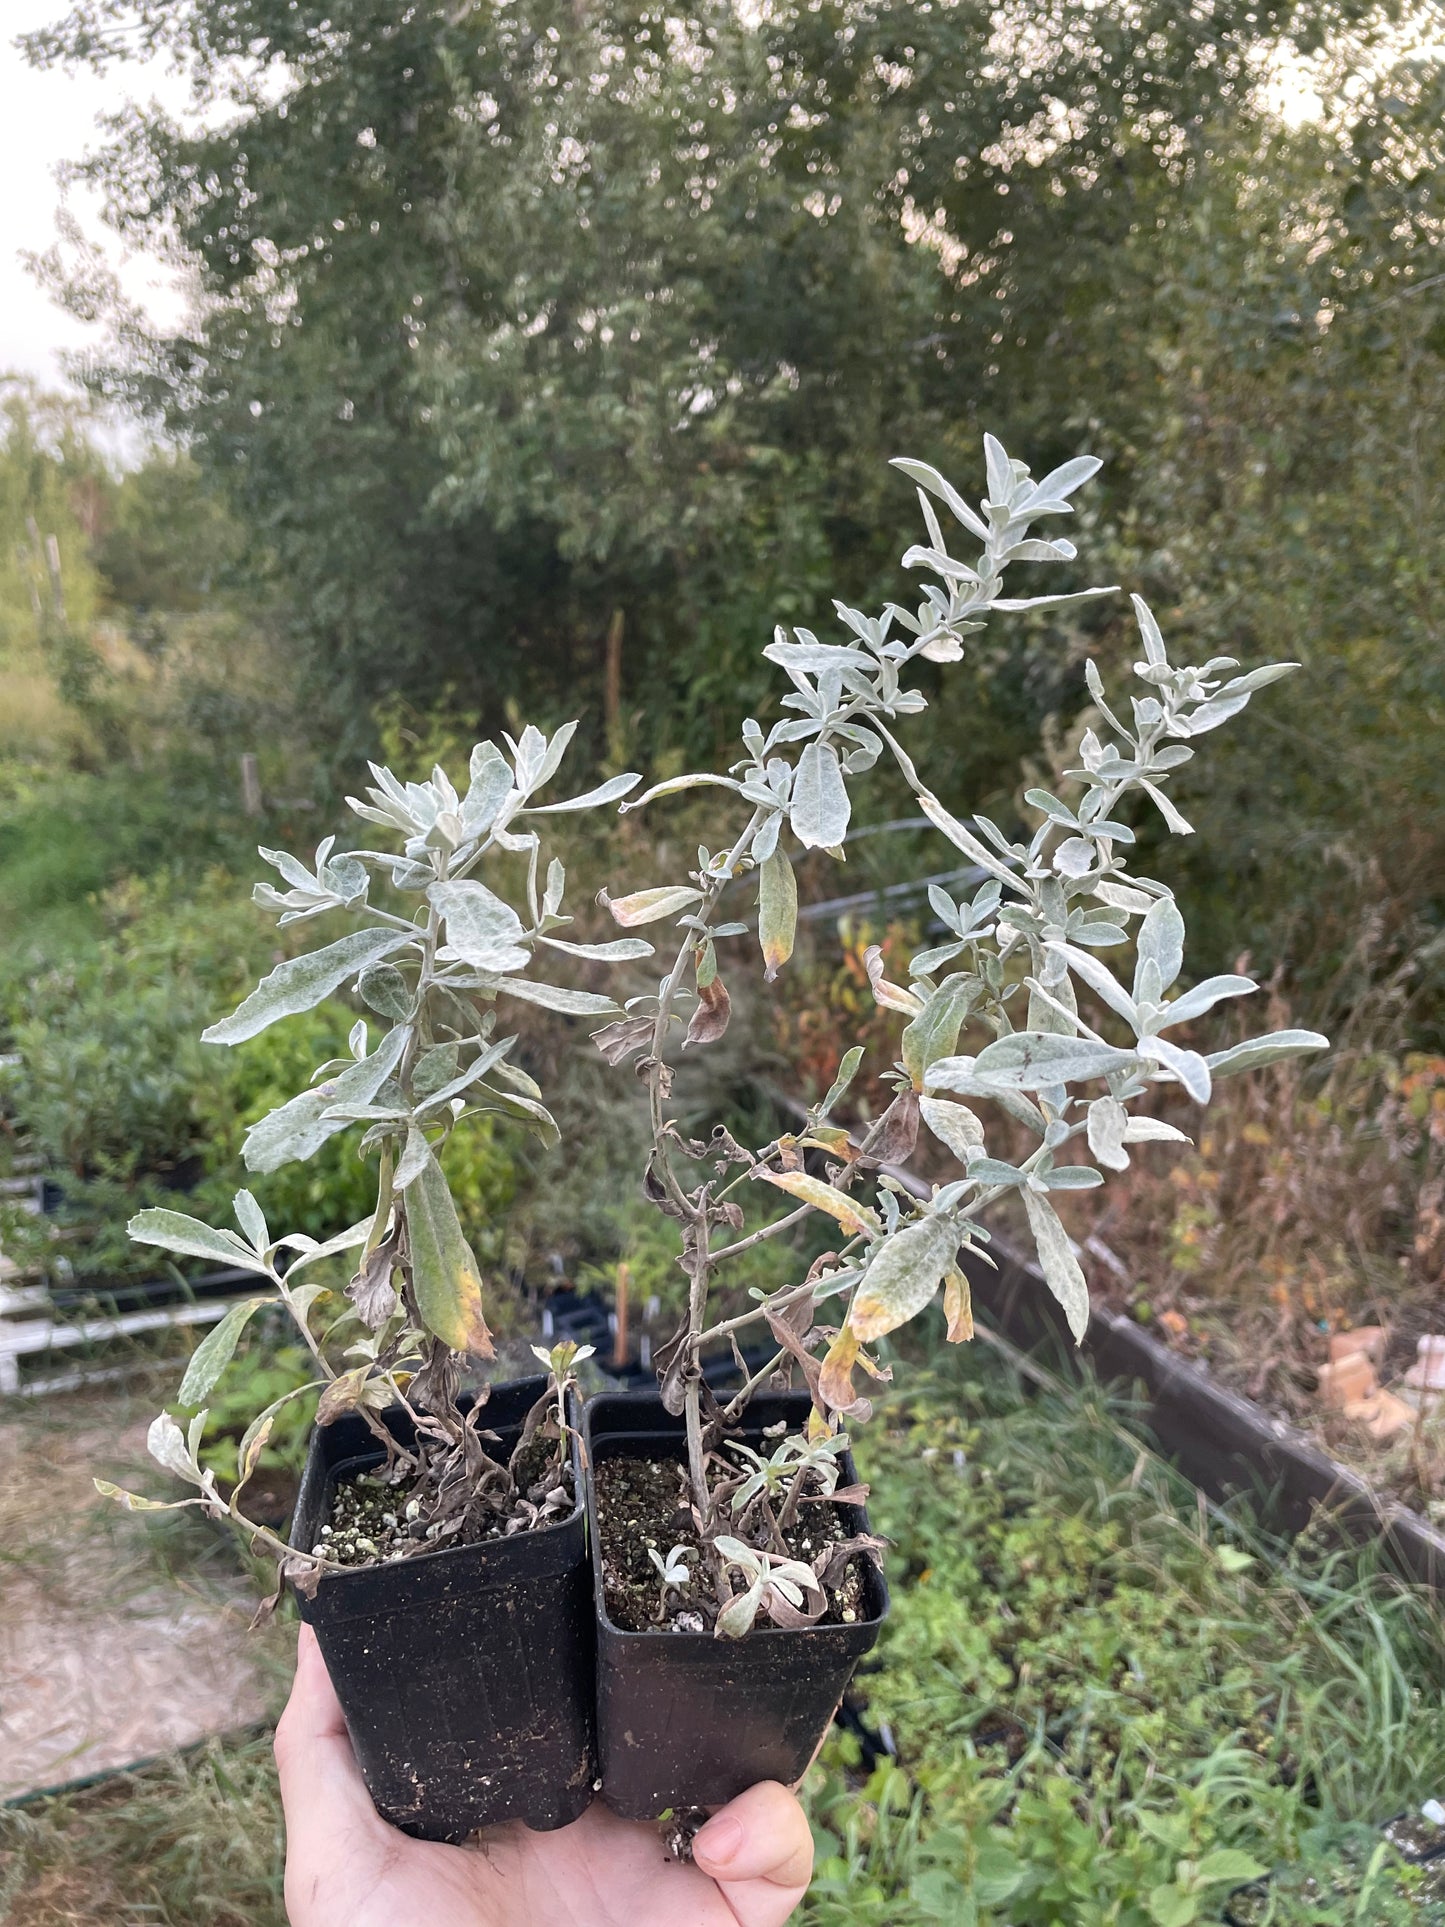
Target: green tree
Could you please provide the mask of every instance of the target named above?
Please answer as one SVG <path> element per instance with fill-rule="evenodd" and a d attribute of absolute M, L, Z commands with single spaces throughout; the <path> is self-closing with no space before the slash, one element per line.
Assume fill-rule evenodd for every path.
<path fill-rule="evenodd" d="M 772 621 L 825 609 L 825 585 L 861 595 L 877 587 L 880 457 L 900 441 L 953 466 L 984 422 L 1042 463 L 1067 454 L 1106 407 L 1124 454 L 1146 436 L 1157 384 L 1138 378 L 1137 321 L 1162 297 L 1163 255 L 1144 245 L 1207 180 L 1219 149 L 1254 124 L 1251 84 L 1271 48 L 1313 45 L 1360 6 L 1141 1 L 1126 11 L 1067 0 L 1018 5 L 778 4 L 748 16 L 719 0 L 662 11 L 640 4 L 421 4 L 401 12 L 383 0 L 88 0 L 30 46 L 35 59 L 108 61 L 163 46 L 191 70 L 199 95 L 228 92 L 242 113 L 200 136 L 136 110 L 88 167 L 132 240 L 172 238 L 197 269 L 207 301 L 190 334 L 132 343 L 106 384 L 191 438 L 199 460 L 228 478 L 291 597 L 317 685 L 342 698 L 445 685 L 478 712 L 517 692 L 571 702 L 579 685 L 602 695 L 603 638 L 618 607 L 625 621 L 624 700 L 646 688 L 652 720 L 665 690 L 692 736 L 711 739 L 711 696 L 753 674 L 754 640 Z M 1056 690 L 1001 686 L 989 734 L 1004 751 L 1020 748 Z"/>

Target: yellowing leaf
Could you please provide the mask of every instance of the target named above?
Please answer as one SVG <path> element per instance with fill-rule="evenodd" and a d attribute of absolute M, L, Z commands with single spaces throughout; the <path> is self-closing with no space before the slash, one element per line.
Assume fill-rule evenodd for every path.
<path fill-rule="evenodd" d="M 879 1247 L 854 1296 L 847 1321 L 859 1341 L 875 1340 L 909 1321 L 932 1300 L 945 1273 L 952 1268 L 959 1244 L 959 1229 L 945 1216 L 935 1214 L 904 1227 Z"/>
<path fill-rule="evenodd" d="M 947 1274 L 944 1283 L 944 1310 L 947 1323 L 946 1338 L 948 1343 L 960 1343 L 973 1339 L 974 1325 L 971 1307 L 971 1294 L 967 1279 L 955 1269 Z"/>
<path fill-rule="evenodd" d="M 819 1396 L 831 1410 L 845 1409 L 853 1404 L 855 1397 L 852 1382 L 852 1372 L 858 1359 L 860 1344 L 855 1334 L 845 1325 L 824 1356 L 818 1386 Z"/>
<path fill-rule="evenodd" d="M 775 849 L 760 866 L 759 919 L 759 937 L 765 963 L 766 981 L 773 981 L 778 971 L 792 955 L 796 930 L 798 901 L 796 880 L 792 865 L 780 850 Z"/>
<path fill-rule="evenodd" d="M 887 980 L 884 975 L 885 967 L 881 946 L 872 944 L 865 950 L 864 961 L 875 1002 L 881 1007 L 896 1010 L 912 1018 L 917 1016 L 925 1009 L 922 1000 L 911 992 Z"/>
<path fill-rule="evenodd" d="M 482 1312 L 482 1282 L 474 1254 L 463 1235 L 445 1178 L 433 1155 L 404 1197 L 415 1304 L 426 1328 L 452 1350 L 488 1359 L 495 1355 L 491 1335 Z"/>
<path fill-rule="evenodd" d="M 769 1182 L 805 1203 L 831 1216 L 851 1235 L 879 1236 L 883 1227 L 870 1209 L 824 1182 L 800 1170 L 783 1171 L 759 1170 L 754 1175 Z"/>
<path fill-rule="evenodd" d="M 353 1410 L 361 1403 L 363 1386 L 369 1366 L 363 1365 L 349 1370 L 329 1382 L 322 1394 L 317 1407 L 316 1424 L 321 1427 L 331 1424 L 338 1418 Z"/>
<path fill-rule="evenodd" d="M 700 900 L 701 891 L 687 886 L 663 886 L 634 893 L 618 899 L 611 899 L 605 891 L 601 892 L 598 901 L 607 909 L 618 924 L 625 928 L 643 925 L 688 908 Z"/>

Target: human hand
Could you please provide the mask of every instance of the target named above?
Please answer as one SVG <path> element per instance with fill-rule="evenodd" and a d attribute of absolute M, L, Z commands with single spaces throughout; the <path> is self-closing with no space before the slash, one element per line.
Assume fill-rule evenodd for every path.
<path fill-rule="evenodd" d="M 293 1691 L 274 1738 L 287 1831 L 285 1897 L 291 1927 L 733 1927 L 782 1927 L 802 1899 L 811 1876 L 813 1848 L 806 1820 L 794 1795 L 775 1782 L 757 1785 L 714 1814 L 695 1837 L 691 1866 L 668 1857 L 655 1824 L 623 1822 L 597 1800 L 577 1822 L 553 1832 L 536 1833 L 516 1822 L 487 1831 L 481 1844 L 460 1847 L 414 1840 L 381 1820 L 366 1789 L 314 1633 L 302 1626 Z"/>

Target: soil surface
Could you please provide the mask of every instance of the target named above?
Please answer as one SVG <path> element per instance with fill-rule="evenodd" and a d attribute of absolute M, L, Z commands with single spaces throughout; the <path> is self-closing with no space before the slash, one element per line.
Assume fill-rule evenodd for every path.
<path fill-rule="evenodd" d="M 427 1523 L 420 1500 L 408 1496 L 408 1488 L 365 1471 L 337 1485 L 332 1497 L 330 1523 L 322 1527 L 321 1551 L 342 1565 L 360 1567 L 498 1539 L 532 1528 L 511 1514 L 468 1515 L 457 1530 L 447 1533 Z M 518 1489 L 537 1505 L 559 1484 L 567 1497 L 569 1512 L 576 1506 L 570 1461 L 558 1473 L 555 1467 L 556 1443 L 537 1435 L 517 1468 Z M 568 1513 L 555 1510 L 537 1529 L 559 1523 Z M 494 1450 L 504 1464 L 510 1446 L 506 1440 Z"/>
<path fill-rule="evenodd" d="M 687 1503 L 684 1466 L 677 1460 L 612 1454 L 594 1466 L 606 1609 L 614 1624 L 627 1631 L 669 1630 L 699 1632 L 712 1628 L 718 1604 L 702 1555 L 699 1538 Z M 826 1501 L 804 1500 L 798 1521 L 783 1532 L 791 1556 L 810 1566 L 826 1548 L 850 1536 L 850 1528 L 837 1507 Z M 822 1623 L 852 1623 L 866 1613 L 864 1559 L 851 1558 L 839 1587 L 827 1589 L 828 1605 Z M 664 1610 L 661 1575 L 648 1553 L 655 1550 L 664 1561 L 671 1550 L 685 1548 L 690 1577 L 685 1584 L 668 1588 Z"/>

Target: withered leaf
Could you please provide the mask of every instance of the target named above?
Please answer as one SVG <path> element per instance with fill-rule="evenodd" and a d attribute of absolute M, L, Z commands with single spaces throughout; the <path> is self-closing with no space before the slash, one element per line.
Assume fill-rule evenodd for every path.
<path fill-rule="evenodd" d="M 890 1542 L 884 1538 L 867 1534 L 859 1534 L 852 1538 L 836 1543 L 825 1550 L 814 1563 L 814 1569 L 824 1586 L 836 1587 L 844 1576 L 849 1560 L 855 1556 L 864 1556 L 881 1568 L 883 1554 Z"/>
<path fill-rule="evenodd" d="M 956 1269 L 946 1275 L 944 1283 L 944 1310 L 947 1323 L 946 1338 L 949 1343 L 966 1342 L 974 1337 L 974 1325 L 971 1307 L 971 1294 L 967 1279 Z"/>
<path fill-rule="evenodd" d="M 702 1045 L 718 1041 L 725 1034 L 731 1015 L 731 1002 L 729 994 L 720 976 L 715 976 L 708 984 L 699 986 L 697 1006 L 693 1012 L 684 1042 L 684 1048 L 693 1045 Z"/>
<path fill-rule="evenodd" d="M 362 1401 L 364 1385 L 370 1366 L 363 1364 L 345 1372 L 328 1383 L 319 1400 L 315 1420 L 318 1427 L 327 1426 L 346 1413 L 355 1409 Z"/>
<path fill-rule="evenodd" d="M 878 1136 L 872 1147 L 870 1155 L 885 1164 L 900 1164 L 906 1162 L 915 1149 L 919 1129 L 920 1115 L 919 1097 L 916 1091 L 908 1089 L 899 1093 L 883 1117 Z"/>
<path fill-rule="evenodd" d="M 363 1257 L 357 1272 L 346 1289 L 346 1294 L 363 1323 L 372 1331 L 378 1331 L 397 1310 L 399 1299 L 392 1283 L 392 1274 L 398 1258 L 397 1244 L 394 1235 L 386 1238 Z"/>
<path fill-rule="evenodd" d="M 633 1052 L 649 1044 L 654 1030 L 654 1019 L 646 1017 L 634 1017 L 620 1020 L 604 1026 L 592 1034 L 591 1040 L 610 1065 L 617 1066 Z"/>

